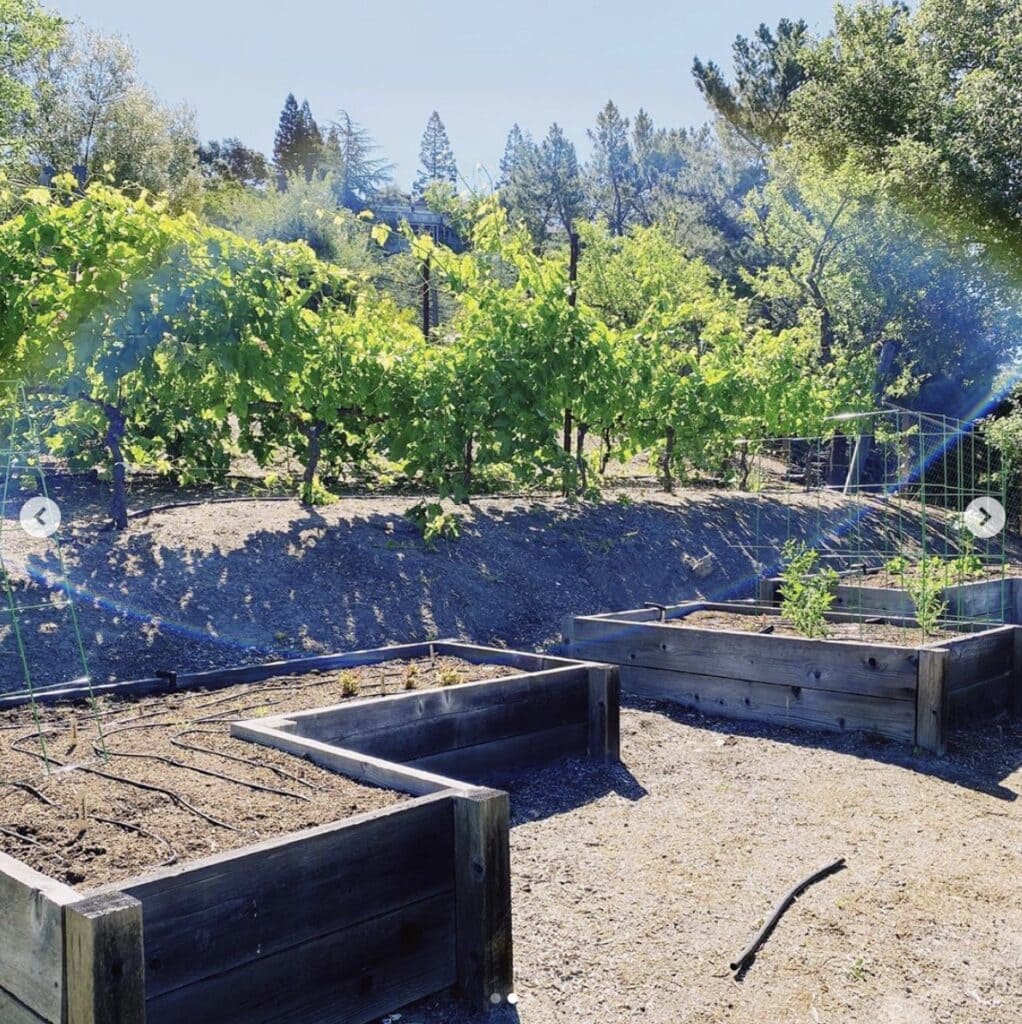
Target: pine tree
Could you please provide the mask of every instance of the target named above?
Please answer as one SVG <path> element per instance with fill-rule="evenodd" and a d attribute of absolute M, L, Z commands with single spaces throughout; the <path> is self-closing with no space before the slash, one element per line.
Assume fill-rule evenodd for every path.
<path fill-rule="evenodd" d="M 557 123 L 551 126 L 545 139 L 537 146 L 528 136 L 524 136 L 515 153 L 508 182 L 500 192 L 512 215 L 525 223 L 537 244 L 545 242 L 553 229 L 561 228 L 569 235 L 576 219 L 582 214 L 585 197 L 576 149 Z"/>
<path fill-rule="evenodd" d="M 294 94 L 289 94 L 282 111 L 275 137 L 273 153 L 274 163 L 277 169 L 279 187 L 283 190 L 286 186 L 287 177 L 301 170 L 300 140 L 301 136 L 301 113 Z"/>
<path fill-rule="evenodd" d="M 612 234 L 620 236 L 624 233 L 633 204 L 635 188 L 635 168 L 628 134 L 630 121 L 622 116 L 613 101 L 609 101 L 598 115 L 595 130 L 590 130 L 588 134 L 593 143 L 593 154 L 589 170 L 593 204 L 606 218 Z"/>
<path fill-rule="evenodd" d="M 324 146 L 322 134 L 312 114 L 307 98 L 303 103 L 299 113 L 299 139 L 298 143 L 299 165 L 307 181 L 311 181 L 316 171 L 322 165 L 324 153 Z"/>
<path fill-rule="evenodd" d="M 511 182 L 516 168 L 520 166 L 528 150 L 528 144 L 531 140 L 527 133 L 523 133 L 519 125 L 515 123 L 508 134 L 504 154 L 500 162 L 497 188 L 504 188 Z"/>
<path fill-rule="evenodd" d="M 439 116 L 437 111 L 433 111 L 428 121 L 422 140 L 420 151 L 420 167 L 413 186 L 413 195 L 421 197 L 430 185 L 437 182 L 457 183 L 458 172 L 454 155 L 445 127 Z"/>
<path fill-rule="evenodd" d="M 539 160 L 548 206 L 567 234 L 572 232 L 575 219 L 581 215 L 584 197 L 581 175 L 575 147 L 558 125 L 554 122 L 539 149 Z"/>

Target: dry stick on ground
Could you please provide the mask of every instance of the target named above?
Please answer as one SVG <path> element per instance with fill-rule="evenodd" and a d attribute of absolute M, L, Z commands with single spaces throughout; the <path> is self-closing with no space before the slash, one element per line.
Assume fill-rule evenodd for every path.
<path fill-rule="evenodd" d="M 731 970 L 735 972 L 737 978 L 741 977 L 750 965 L 759 949 L 769 936 L 781 917 L 802 891 L 812 884 L 843 868 L 845 864 L 844 857 L 839 859 L 804 879 L 791 889 L 777 905 L 770 917 L 757 935 L 738 959 L 730 964 Z"/>

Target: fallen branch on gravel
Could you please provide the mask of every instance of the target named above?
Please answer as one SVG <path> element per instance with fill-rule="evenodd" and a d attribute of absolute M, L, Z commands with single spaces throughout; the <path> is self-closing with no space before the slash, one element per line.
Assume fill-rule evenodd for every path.
<path fill-rule="evenodd" d="M 844 857 L 839 859 L 806 878 L 790 890 L 778 904 L 758 934 L 738 959 L 730 964 L 731 970 L 735 972 L 736 977 L 740 977 L 751 964 L 756 953 L 772 932 L 778 921 L 799 895 L 812 884 L 842 869 L 845 865 Z"/>

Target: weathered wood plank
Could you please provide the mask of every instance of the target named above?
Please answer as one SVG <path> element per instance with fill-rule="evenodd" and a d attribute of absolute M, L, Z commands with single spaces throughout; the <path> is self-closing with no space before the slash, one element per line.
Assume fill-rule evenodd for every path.
<path fill-rule="evenodd" d="M 145 1024 L 145 964 L 143 946 L 142 906 L 138 901 L 122 893 L 111 893 L 87 898 L 65 908 L 66 950 L 67 1024 Z"/>
<path fill-rule="evenodd" d="M 953 729 L 981 719 L 993 717 L 1012 708 L 1012 700 L 1013 672 L 1010 670 L 1000 675 L 982 679 L 971 686 L 952 691 L 950 695 L 950 724 Z"/>
<path fill-rule="evenodd" d="M 229 727 L 232 736 L 269 746 L 294 754 L 320 766 L 360 781 L 418 796 L 461 788 L 462 784 L 457 780 L 308 738 L 296 736 L 282 728 L 251 722 L 235 722 Z"/>
<path fill-rule="evenodd" d="M 480 788 L 460 795 L 454 801 L 456 866 L 457 976 L 459 989 L 468 1000 L 481 1009 L 499 1005 L 513 989 L 513 975 L 509 833 L 510 810 L 508 793 Z"/>
<path fill-rule="evenodd" d="M 844 611 L 861 613 L 865 615 L 895 615 L 901 617 L 912 618 L 915 613 L 914 603 L 908 593 L 902 590 L 887 588 L 861 587 L 849 585 L 839 585 L 836 591 L 834 607 Z"/>
<path fill-rule="evenodd" d="M 1002 626 L 942 643 L 940 647 L 949 651 L 948 681 L 952 694 L 956 689 L 968 688 L 985 679 L 1001 675 L 1008 671 L 1013 661 L 1013 626 Z"/>
<path fill-rule="evenodd" d="M 69 686 L 36 691 L 34 695 L 19 693 L 0 696 L 0 710 L 23 706 L 33 702 L 45 705 L 67 702 L 77 702 L 102 697 L 141 697 L 170 693 L 183 689 L 217 689 L 239 684 L 258 682 L 278 676 L 297 675 L 386 662 L 392 660 L 428 656 L 430 643 L 417 643 L 265 663 L 235 668 L 210 670 L 202 673 L 181 673 L 173 680 L 163 677 Z"/>
<path fill-rule="evenodd" d="M 141 902 L 145 917 L 149 999 L 346 928 L 426 898 L 454 891 L 453 805 L 450 796 L 442 794 L 265 842 L 246 849 L 167 869 L 119 887 Z"/>
<path fill-rule="evenodd" d="M 445 772 L 465 783 L 485 783 L 528 767 L 542 765 L 561 758 L 588 756 L 588 723 L 582 720 L 577 724 L 539 731 L 479 745 L 443 752 L 411 762 L 408 766 L 424 770 Z"/>
<path fill-rule="evenodd" d="M 177 676 L 177 689 L 215 689 L 239 684 L 260 682 L 270 678 L 378 664 L 393 660 L 418 658 L 428 656 L 430 643 L 413 643 L 334 654 L 271 662 L 226 669 L 218 669 L 197 673 L 185 673 Z"/>
<path fill-rule="evenodd" d="M 179 989 L 164 992 L 147 1003 L 148 1024 L 221 1024 L 228 1009 L 230 1024 L 364 1024 L 417 999 L 452 986 L 456 980 L 455 903 L 452 890 L 357 924 L 265 956 Z"/>
<path fill-rule="evenodd" d="M 673 702 L 708 715 L 762 722 L 790 727 L 830 731 L 864 731 L 911 743 L 915 734 L 915 700 L 896 700 L 812 689 L 623 665 L 620 670 L 622 691 L 630 695 Z"/>
<path fill-rule="evenodd" d="M 944 649 L 925 649 L 920 652 L 916 717 L 915 744 L 921 748 L 942 757 L 946 752 L 947 735 L 950 723 L 950 699 L 949 672 L 950 652 Z"/>
<path fill-rule="evenodd" d="M 620 678 L 617 666 L 597 665 L 589 668 L 588 719 L 588 751 L 590 757 L 606 762 L 620 761 Z"/>
<path fill-rule="evenodd" d="M 13 858 L 0 853 L 0 986 L 11 999 L 49 1022 L 60 1023 L 64 998 L 64 907 L 82 897 L 72 889 L 37 872 Z"/>
<path fill-rule="evenodd" d="M 360 699 L 287 715 L 287 720 L 295 724 L 295 734 L 346 745 L 345 741 L 352 736 L 365 736 L 375 731 L 384 732 L 416 720 L 458 714 L 478 709 L 490 709 L 499 704 L 550 699 L 553 684 L 568 691 L 574 683 L 581 694 L 587 684 L 588 671 L 585 666 L 569 662 L 567 666 L 539 671 L 533 674 L 464 683 L 448 687 Z"/>
<path fill-rule="evenodd" d="M 551 655 L 478 645 L 460 641 L 443 640 L 432 643 L 438 654 L 456 657 L 477 664 L 496 664 L 517 668 L 525 672 L 538 672 L 550 669 L 575 667 L 577 663 L 570 659 Z"/>
<path fill-rule="evenodd" d="M 59 1024 L 59 1022 L 51 1022 L 38 1015 L 0 987 L 0 1020 L 5 1024 Z"/>
<path fill-rule="evenodd" d="M 682 627 L 651 623 L 639 625 L 583 617 L 576 619 L 574 649 L 587 658 L 612 663 L 795 686 L 903 700 L 914 698 L 917 652 L 914 648 L 868 643 L 818 640 Z"/>
<path fill-rule="evenodd" d="M 557 726 L 575 724 L 587 720 L 587 682 L 573 682 L 566 686 L 552 685 L 532 692 L 522 699 L 505 702 L 496 698 L 490 705 L 458 713 L 446 713 L 430 717 L 412 717 L 404 723 L 356 733 L 345 727 L 341 737 L 326 736 L 323 741 L 343 743 L 348 749 L 399 762 L 409 762 L 441 752 L 488 743 Z"/>

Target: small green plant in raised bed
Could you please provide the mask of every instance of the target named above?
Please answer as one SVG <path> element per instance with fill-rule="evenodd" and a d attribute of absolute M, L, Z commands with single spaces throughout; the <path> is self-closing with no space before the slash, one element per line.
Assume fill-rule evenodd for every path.
<path fill-rule="evenodd" d="M 920 560 L 917 572 L 906 579 L 906 588 L 915 605 L 916 617 L 924 637 L 933 635 L 947 611 L 947 603 L 943 595 L 947 580 L 945 562 L 938 556 L 931 556 Z"/>
<path fill-rule="evenodd" d="M 462 675 L 455 669 L 447 668 L 439 670 L 438 677 L 437 676 L 440 687 L 447 687 L 456 685 L 462 682 Z"/>
<path fill-rule="evenodd" d="M 838 573 L 831 567 L 818 568 L 819 554 L 802 542 L 788 541 L 782 550 L 784 567 L 781 573 L 780 604 L 781 613 L 789 620 L 797 631 L 808 638 L 825 637 L 827 632 L 826 614 L 835 601 Z"/>
<path fill-rule="evenodd" d="M 403 683 L 405 691 L 416 689 L 418 681 L 418 670 L 414 664 L 410 663 L 406 668 L 404 674 Z"/>
<path fill-rule="evenodd" d="M 341 689 L 341 693 L 343 697 L 351 697 L 355 696 L 359 693 L 360 685 L 357 675 L 351 671 L 347 670 L 340 673 L 338 677 L 338 682 Z"/>
<path fill-rule="evenodd" d="M 899 577 L 903 579 L 910 565 L 909 559 L 903 555 L 899 555 L 890 559 L 884 566 L 885 571 L 892 577 Z"/>

